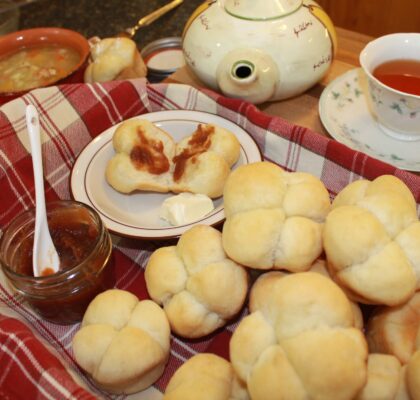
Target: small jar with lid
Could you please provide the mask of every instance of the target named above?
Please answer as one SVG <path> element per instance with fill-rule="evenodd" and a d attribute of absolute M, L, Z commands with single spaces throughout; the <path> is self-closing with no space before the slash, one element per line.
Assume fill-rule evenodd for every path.
<path fill-rule="evenodd" d="M 111 260 L 112 246 L 111 238 L 98 213 L 88 205 L 75 201 L 55 201 L 47 204 L 47 218 L 52 238 L 60 258 L 60 268 L 58 272 L 46 276 L 34 277 L 32 265 L 32 253 L 35 218 L 35 209 L 28 210 L 17 216 L 6 228 L 0 241 L 0 262 L 3 270 L 12 288 L 19 293 L 36 312 L 44 319 L 59 324 L 68 324 L 80 322 L 89 303 L 95 296 L 113 285 Z"/>

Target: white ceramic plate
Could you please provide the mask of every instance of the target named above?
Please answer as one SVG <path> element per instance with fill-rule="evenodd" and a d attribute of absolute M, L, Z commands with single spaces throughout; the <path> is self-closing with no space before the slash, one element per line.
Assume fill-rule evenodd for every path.
<path fill-rule="evenodd" d="M 319 102 L 319 110 L 321 121 L 331 136 L 340 142 L 356 150 L 361 151 L 377 159 L 384 161 L 401 169 L 413 171 L 420 171 L 420 141 L 405 141 L 396 139 L 386 134 L 379 126 L 370 109 L 367 90 L 367 82 L 362 70 L 360 68 L 351 70 L 335 79 L 324 89 Z"/>
<path fill-rule="evenodd" d="M 178 237 L 185 231 L 196 224 L 216 225 L 224 220 L 223 198 L 213 200 L 215 209 L 203 218 L 190 224 L 179 226 L 172 226 L 158 216 L 163 201 L 174 194 L 166 194 L 147 192 L 137 192 L 129 194 L 123 194 L 116 191 L 105 180 L 105 168 L 108 161 L 114 154 L 112 139 L 115 130 L 119 124 L 108 129 L 94 139 L 86 146 L 77 159 L 72 170 L 71 179 L 71 191 L 74 199 L 90 205 L 98 211 L 108 229 L 112 232 L 125 236 L 150 239 Z M 234 167 L 244 164 L 261 161 L 262 157 L 257 144 L 247 132 L 237 125 L 219 116 L 202 112 L 193 111 L 173 110 L 140 115 L 133 119 L 148 119 L 172 135 L 176 142 L 195 131 L 199 123 L 212 123 L 227 129 L 236 135 L 241 145 L 240 157 Z"/>

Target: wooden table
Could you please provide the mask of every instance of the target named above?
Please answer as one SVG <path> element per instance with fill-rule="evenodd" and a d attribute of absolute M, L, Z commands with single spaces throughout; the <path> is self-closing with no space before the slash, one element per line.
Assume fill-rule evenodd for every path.
<path fill-rule="evenodd" d="M 291 99 L 260 104 L 258 108 L 268 114 L 279 116 L 293 123 L 310 128 L 329 137 L 319 118 L 318 109 L 318 100 L 325 86 L 335 78 L 349 70 L 359 66 L 359 54 L 366 44 L 374 38 L 369 36 L 340 28 L 336 28 L 338 37 L 338 51 L 329 72 L 322 81 L 301 95 Z M 182 67 L 164 81 L 189 84 L 195 87 L 202 87 L 205 85 L 195 77 L 187 67 Z"/>

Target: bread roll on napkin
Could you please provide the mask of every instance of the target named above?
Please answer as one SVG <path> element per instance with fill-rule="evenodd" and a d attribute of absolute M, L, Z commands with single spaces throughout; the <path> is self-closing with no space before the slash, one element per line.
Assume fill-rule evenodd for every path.
<path fill-rule="evenodd" d="M 250 397 L 254 400 L 283 399 L 320 399 L 349 400 L 354 398 L 367 382 L 367 344 L 362 332 L 354 326 L 355 321 L 349 300 L 341 289 L 330 279 L 314 272 L 301 272 L 285 275 L 278 272 L 271 272 L 261 275 L 251 289 L 249 305 L 250 314 L 241 320 L 232 336 L 230 344 L 230 360 L 238 377 L 246 383 Z"/>
<path fill-rule="evenodd" d="M 249 396 L 243 383 L 239 381 L 230 363 L 224 359 L 214 354 L 206 353 L 202 353 L 192 357 L 182 365 L 178 369 L 172 377 L 166 389 L 163 400 L 248 400 Z"/>
<path fill-rule="evenodd" d="M 324 246 L 331 275 L 336 282 L 343 287 L 354 300 L 364 303 L 391 306 L 401 304 L 409 300 L 419 286 L 420 268 L 420 223 L 417 216 L 416 204 L 413 195 L 405 184 L 395 176 L 383 175 L 373 181 L 359 180 L 348 185 L 339 193 L 333 202 L 332 209 L 326 220 L 324 231 Z"/>
<path fill-rule="evenodd" d="M 329 194 L 322 182 L 314 176 L 307 173 L 297 172 L 286 172 L 281 167 L 269 162 L 259 162 L 240 166 L 229 175 L 224 188 L 224 206 L 226 219 L 223 229 L 223 245 L 229 257 L 242 265 L 257 269 L 284 269 L 294 272 L 307 270 L 322 252 L 322 226 L 330 207 Z"/>
<path fill-rule="evenodd" d="M 135 295 L 123 290 L 113 289 L 99 294 L 89 305 L 84 316 L 80 329 L 73 338 L 73 350 L 76 362 L 90 375 L 98 385 L 113 393 L 123 394 L 129 394 L 145 389 L 153 384 L 162 374 L 169 356 L 170 336 L 170 329 L 168 321 L 164 312 L 157 304 L 150 300 L 139 301 Z"/>
<path fill-rule="evenodd" d="M 173 331 L 179 335 L 189 338 L 196 338 L 204 336 L 214 331 L 225 324 L 229 319 L 238 314 L 244 304 L 248 288 L 248 274 L 244 268 L 228 258 L 222 247 L 221 233 L 213 227 L 205 225 L 196 225 L 182 234 L 176 246 L 161 247 L 152 254 L 146 267 L 145 274 L 146 285 L 151 298 L 159 304 L 163 305 Z"/>
<path fill-rule="evenodd" d="M 382 353 L 393 354 L 404 364 L 408 363 L 413 354 L 420 345 L 420 292 L 417 292 L 408 302 L 400 306 L 388 307 L 379 307 L 374 311 L 369 320 L 366 333 L 369 345 L 370 351 Z"/>
<path fill-rule="evenodd" d="M 366 384 L 354 400 L 416 400 L 420 399 L 420 350 L 417 350 L 411 357 L 408 363 L 402 365 L 396 357 L 390 354 L 385 354 L 375 353 L 369 354 L 368 361 L 368 376 Z"/>
<path fill-rule="evenodd" d="M 368 361 L 368 368 L 367 383 L 355 398 L 355 400 L 404 400 L 403 393 L 406 393 L 406 389 L 404 383 L 405 376 L 400 363 L 396 357 L 386 354 L 369 354 Z"/>

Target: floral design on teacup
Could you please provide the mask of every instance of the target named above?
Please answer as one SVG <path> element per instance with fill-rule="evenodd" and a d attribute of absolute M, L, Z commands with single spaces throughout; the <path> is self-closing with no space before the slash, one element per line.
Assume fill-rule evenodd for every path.
<path fill-rule="evenodd" d="M 369 80 L 369 84 L 371 92 L 371 98 L 374 104 L 378 107 L 384 106 L 397 113 L 398 115 L 410 118 L 415 118 L 420 112 L 420 102 L 416 102 L 415 100 L 408 100 L 404 97 L 392 96 L 388 95 L 383 89 L 383 88 L 376 84 L 373 80 Z M 381 99 L 389 100 L 385 102 Z"/>

